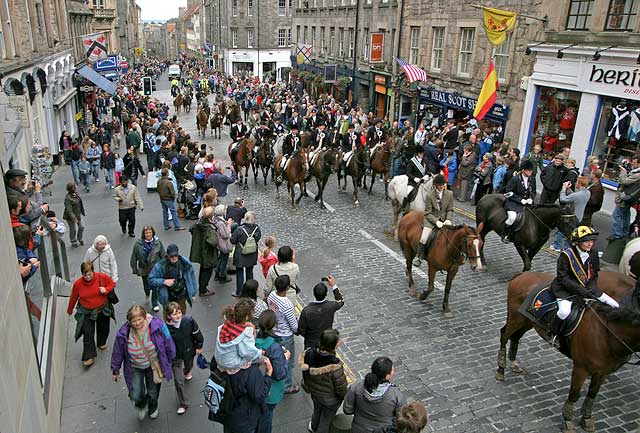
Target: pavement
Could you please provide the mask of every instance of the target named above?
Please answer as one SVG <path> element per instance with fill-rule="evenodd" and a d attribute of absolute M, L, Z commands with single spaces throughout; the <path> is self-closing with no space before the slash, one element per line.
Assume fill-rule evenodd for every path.
<path fill-rule="evenodd" d="M 290 245 L 295 249 L 302 276 L 300 305 L 310 302 L 312 286 L 328 273 L 334 275 L 346 298 L 345 307 L 336 314 L 335 328 L 340 331 L 343 342 L 340 353 L 351 381 L 364 376 L 377 356 L 388 356 L 393 359 L 397 373 L 393 380 L 408 397 L 425 402 L 431 419 L 425 432 L 557 432 L 561 421 L 561 408 L 569 388 L 571 362 L 530 332 L 520 343 L 519 359 L 529 374 L 518 376 L 508 372 L 505 382 L 494 381 L 499 331 L 506 319 L 506 284 L 523 266 L 513 246 L 503 244 L 495 234 L 489 234 L 485 248 L 489 272 L 474 274 L 468 265 L 461 268 L 454 282 L 449 304 L 454 318 L 444 318 L 441 309 L 442 292 L 438 287 L 428 300 L 421 302 L 408 296 L 403 259 L 397 244 L 386 236 L 391 222 L 391 206 L 385 201 L 382 184 L 376 180 L 372 197 L 361 191 L 359 207 L 352 204 L 351 194 L 340 193 L 333 175 L 324 194 L 330 209 L 322 210 L 311 198 L 303 198 L 298 209 L 292 209 L 286 193 L 276 200 L 274 185 L 250 182 L 246 190 L 232 184 L 223 203 L 231 203 L 236 196 L 245 197 L 246 207 L 256 212 L 263 235 L 276 235 L 278 246 Z M 207 371 L 194 371 L 194 379 L 187 387 L 192 406 L 183 417 L 176 414 L 177 402 L 172 384 L 162 384 L 159 419 L 138 422 L 123 382 L 112 383 L 109 368 L 110 350 L 99 354 L 95 365 L 87 370 L 80 364 L 81 344 L 73 341 L 75 322 L 71 324 L 67 346 L 67 361 L 63 399 L 63 433 L 222 432 L 220 425 L 208 423 L 201 393 Z M 145 302 L 140 279 L 130 274 L 128 261 L 134 240 L 120 234 L 116 204 L 102 182 L 82 194 L 86 210 L 85 249 L 97 233 L 108 236 L 119 264 L 117 325 L 112 326 L 109 347 L 129 305 Z M 594 407 L 597 432 L 634 432 L 640 419 L 640 377 L 627 365 L 611 376 L 602 388 Z M 233 303 L 234 281 L 223 286 L 211 283 L 217 295 L 196 299 L 191 313 L 199 323 L 205 337 L 205 355 L 212 356 L 214 331 L 221 322 L 223 306 Z M 304 433 L 312 411 L 309 398 L 302 392 L 285 398 L 276 408 L 273 432 Z M 146 211 L 137 213 L 137 232 L 145 224 L 153 224 L 164 244 L 177 243 L 185 256 L 189 254 L 190 232 L 163 231 L 158 195 L 141 190 Z M 72 178 L 67 166 L 55 172 L 51 203 L 61 216 L 64 184 Z M 556 256 L 545 249 L 534 260 L 532 270 L 554 272 Z M 227 128 L 221 140 L 203 138 L 218 159 L 226 160 Z M 458 203 L 453 222 L 471 224 L 472 206 Z M 70 264 L 77 277 L 85 248 L 69 249 Z M 194 111 L 180 116 L 182 126 L 196 137 Z M 419 290 L 426 287 L 425 272 L 413 270 Z M 156 96 L 168 100 L 170 93 L 161 79 Z M 436 280 L 445 283 L 441 273 Z M 308 191 L 317 192 L 313 183 Z"/>

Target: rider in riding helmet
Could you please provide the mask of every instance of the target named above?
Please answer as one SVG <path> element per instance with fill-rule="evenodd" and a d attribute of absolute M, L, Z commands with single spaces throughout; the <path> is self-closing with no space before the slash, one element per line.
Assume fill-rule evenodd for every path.
<path fill-rule="evenodd" d="M 592 247 L 599 234 L 593 228 L 586 226 L 578 226 L 571 234 L 571 246 L 563 251 L 558 258 L 556 278 L 552 281 L 550 288 L 551 293 L 557 298 L 558 310 L 550 326 L 550 333 L 556 336 L 563 331 L 564 320 L 569 316 L 573 302 L 587 298 L 595 299 L 617 309 L 620 305 L 615 300 L 598 288 L 598 276 L 600 268 L 599 256 L 597 250 Z"/>
<path fill-rule="evenodd" d="M 286 128 L 282 125 L 281 120 L 281 118 L 279 114 L 278 114 L 273 117 L 273 133 L 276 135 L 281 135 L 286 133 Z"/>
<path fill-rule="evenodd" d="M 401 209 L 405 209 L 415 196 L 417 192 L 417 187 L 429 177 L 423 162 L 424 150 L 423 146 L 419 145 L 415 146 L 414 156 L 407 165 L 406 170 L 406 174 L 408 178 L 408 183 L 407 190 Z"/>
<path fill-rule="evenodd" d="M 434 176 L 432 188 L 428 191 L 425 203 L 425 207 L 422 236 L 421 236 L 416 257 L 414 264 L 419 267 L 421 259 L 426 259 L 427 252 L 425 247 L 430 234 L 435 227 L 439 229 L 445 226 L 453 225 L 450 220 L 453 210 L 453 195 L 452 191 L 446 189 L 446 178 L 441 174 Z"/>
<path fill-rule="evenodd" d="M 523 161 L 520 167 L 520 173 L 512 177 L 509 181 L 505 190 L 507 197 L 505 204 L 505 209 L 507 214 L 507 218 L 505 222 L 505 229 L 503 233 L 503 241 L 506 242 L 513 236 L 513 226 L 517 218 L 518 213 L 522 212 L 523 208 L 533 206 L 534 200 L 536 196 L 536 178 L 532 176 L 534 167 L 532 162 L 527 159 Z"/>
<path fill-rule="evenodd" d="M 298 128 L 296 124 L 291 124 L 291 133 L 286 136 L 283 141 L 282 148 L 282 152 L 283 156 L 281 162 L 281 166 L 284 170 L 288 161 L 291 155 L 300 148 L 301 144 L 301 140 L 298 132 Z"/>

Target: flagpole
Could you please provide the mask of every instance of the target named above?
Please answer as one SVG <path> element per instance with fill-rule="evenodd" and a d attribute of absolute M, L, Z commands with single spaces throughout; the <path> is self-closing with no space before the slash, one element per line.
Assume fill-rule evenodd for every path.
<path fill-rule="evenodd" d="M 392 54 L 392 67 L 391 84 L 392 92 L 390 99 L 388 117 L 391 125 L 394 123 L 395 117 L 395 111 L 396 93 L 398 89 L 396 85 L 397 73 L 397 68 L 398 64 L 396 59 L 400 57 L 401 26 L 403 7 L 403 0 L 397 0 L 396 29 L 394 41 L 394 48 L 396 52 Z M 398 111 L 398 119 L 399 117 L 399 109 Z"/>
<path fill-rule="evenodd" d="M 542 18 L 530 15 L 514 12 L 518 16 L 519 16 L 536 20 L 546 23 L 548 22 L 548 16 L 546 16 Z M 485 9 L 487 6 L 478 5 L 474 4 L 469 4 L 469 6 L 470 6 L 477 9 Z"/>

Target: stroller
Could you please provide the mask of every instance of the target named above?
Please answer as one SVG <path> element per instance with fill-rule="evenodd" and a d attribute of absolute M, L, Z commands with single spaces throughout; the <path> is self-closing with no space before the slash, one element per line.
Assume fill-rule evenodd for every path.
<path fill-rule="evenodd" d="M 201 201 L 202 195 L 198 193 L 198 188 L 195 182 L 188 180 L 181 184 L 181 188 L 179 193 L 177 202 L 178 204 L 178 212 L 184 219 L 191 220 L 197 220 L 201 205 Z"/>

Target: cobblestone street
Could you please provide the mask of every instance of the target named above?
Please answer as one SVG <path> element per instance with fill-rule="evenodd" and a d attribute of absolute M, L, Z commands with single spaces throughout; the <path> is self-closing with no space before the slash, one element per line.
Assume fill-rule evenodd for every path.
<path fill-rule="evenodd" d="M 301 305 L 312 300 L 312 287 L 324 275 L 333 274 L 346 297 L 345 307 L 336 314 L 336 326 L 344 340 L 340 352 L 354 380 L 365 375 L 375 357 L 385 355 L 394 360 L 397 372 L 394 381 L 408 397 L 423 400 L 430 414 L 429 432 L 558 432 L 561 421 L 561 409 L 569 389 L 571 362 L 546 344 L 532 331 L 520 343 L 519 360 L 529 372 L 519 377 L 508 370 L 504 383 L 494 380 L 499 343 L 498 334 L 506 319 L 506 291 L 508 282 L 522 267 L 514 246 L 503 244 L 495 233 L 488 236 L 485 251 L 489 271 L 475 274 L 466 263 L 455 279 L 449 302 L 454 318 L 444 318 L 441 309 L 443 291 L 437 289 L 425 303 L 408 296 L 403 260 L 398 244 L 385 235 L 391 224 L 391 205 L 384 201 L 383 184 L 377 179 L 372 197 L 361 191 L 359 207 L 352 204 L 350 182 L 346 194 L 338 192 L 335 174 L 324 191 L 329 210 L 321 210 L 313 198 L 303 198 L 298 209 L 292 209 L 286 192 L 277 200 L 273 183 L 265 186 L 250 179 L 247 191 L 233 184 L 223 202 L 230 204 L 237 195 L 245 198 L 247 208 L 255 210 L 263 235 L 276 235 L 278 246 L 290 244 L 296 251 L 302 277 Z M 81 344 L 73 341 L 75 322 L 71 317 L 62 419 L 64 433 L 222 432 L 221 426 L 208 423 L 200 391 L 208 374 L 199 369 L 188 387 L 192 405 L 186 415 L 177 417 L 174 388 L 164 383 L 160 399 L 160 416 L 157 420 L 138 423 L 123 382 L 112 383 L 109 368 L 110 349 L 99 355 L 92 369 L 84 370 L 80 362 Z M 130 304 L 145 302 L 140 279 L 131 275 L 128 263 L 134 240 L 119 234 L 116 205 L 104 183 L 97 183 L 83 198 L 87 212 L 85 241 L 88 246 L 96 234 L 107 234 L 119 262 L 120 280 L 117 287 L 121 302 L 117 308 L 119 327 Z M 640 418 L 640 380 L 637 371 L 626 365 L 603 386 L 594 406 L 597 432 L 635 432 Z M 230 294 L 236 282 L 222 286 L 215 284 L 216 296 L 196 299 L 192 312 L 205 334 L 205 355 L 213 355 L 212 341 L 224 306 L 234 301 Z M 310 402 L 303 392 L 286 398 L 276 409 L 274 432 L 304 433 L 311 413 Z M 137 233 L 144 224 L 153 224 L 165 246 L 175 241 L 187 257 L 190 243 L 189 232 L 162 231 L 160 205 L 156 192 L 148 192 L 139 181 L 146 211 L 137 213 Z M 67 166 L 56 172 L 52 205 L 61 215 L 64 183 L 72 178 Z M 534 259 L 532 271 L 554 272 L 556 256 L 544 250 Z M 221 140 L 204 139 L 219 160 L 227 160 L 226 149 L 229 142 L 226 126 Z M 182 126 L 195 138 L 195 109 L 180 116 Z M 85 249 L 70 250 L 70 262 L 76 277 Z M 418 290 L 426 288 L 426 265 L 414 270 Z M 169 101 L 166 79 L 162 79 L 154 96 Z M 455 212 L 454 223 L 476 224 L 465 213 Z M 112 324 L 110 348 L 117 328 Z M 309 192 L 316 192 L 315 182 L 310 183 Z M 444 275 L 437 274 L 438 281 L 444 285 Z"/>

